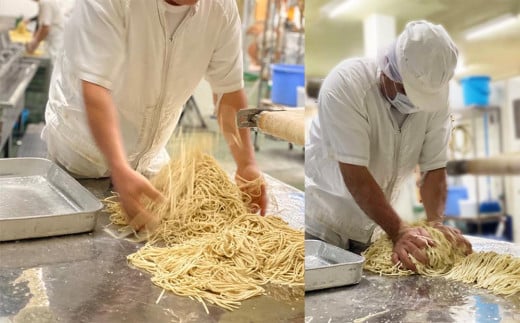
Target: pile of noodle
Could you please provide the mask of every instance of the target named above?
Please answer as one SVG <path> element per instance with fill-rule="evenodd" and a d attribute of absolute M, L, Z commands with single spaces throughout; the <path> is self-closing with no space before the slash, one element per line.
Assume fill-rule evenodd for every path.
<path fill-rule="evenodd" d="M 417 274 L 428 276 L 442 276 L 448 279 L 459 281 L 466 283 L 473 284 L 477 287 L 485 288 L 498 295 L 513 295 L 520 292 L 520 259 L 506 254 L 500 254 L 493 252 L 475 252 L 467 256 L 462 246 L 453 245 L 442 232 L 424 223 L 417 224 L 427 230 L 435 242 L 435 246 L 428 246 L 426 250 L 429 261 L 426 265 L 409 256 L 417 269 Z M 383 235 L 370 246 L 363 254 L 366 259 L 364 269 L 383 275 L 400 276 L 415 274 L 413 271 L 401 268 L 401 263 L 393 264 L 391 259 L 393 244 L 387 235 Z"/>
<path fill-rule="evenodd" d="M 147 237 L 147 244 L 135 253 L 128 256 L 129 262 L 134 266 L 150 273 L 152 282 L 165 290 L 199 300 L 205 305 L 205 301 L 230 310 L 237 308 L 243 300 L 265 293 L 264 285 L 268 283 L 295 286 L 302 286 L 304 282 L 304 241 L 303 232 L 292 228 L 278 216 L 262 216 L 250 213 L 248 206 L 250 200 L 222 169 L 214 158 L 192 143 L 180 146 L 178 155 L 152 179 L 152 184 L 166 197 L 165 201 L 158 202 L 146 201 L 146 208 L 160 220 L 158 227 Z M 115 196 L 105 200 L 112 224 L 127 225 L 126 217 Z M 244 184 L 252 186 L 246 191 L 259 193 L 262 179 Z"/>

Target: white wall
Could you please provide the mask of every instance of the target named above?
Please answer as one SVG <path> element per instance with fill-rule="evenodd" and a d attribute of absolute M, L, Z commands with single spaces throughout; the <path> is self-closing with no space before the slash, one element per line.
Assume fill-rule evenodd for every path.
<path fill-rule="evenodd" d="M 22 15 L 26 18 L 32 17 L 38 14 L 38 6 L 36 1 L 30 0 L 0 0 L 0 16 L 12 16 L 17 17 Z"/>
<path fill-rule="evenodd" d="M 506 152 L 520 152 L 520 140 L 514 137 L 513 101 L 514 100 L 520 99 L 520 76 L 509 79 L 506 82 L 506 86 L 505 95 L 506 99 L 505 106 L 506 108 L 503 113 L 504 131 L 504 146 Z M 520 243 L 520 176 L 511 176 L 506 178 L 506 186 L 507 210 L 508 214 L 512 215 L 513 219 L 513 233 L 516 243 Z"/>

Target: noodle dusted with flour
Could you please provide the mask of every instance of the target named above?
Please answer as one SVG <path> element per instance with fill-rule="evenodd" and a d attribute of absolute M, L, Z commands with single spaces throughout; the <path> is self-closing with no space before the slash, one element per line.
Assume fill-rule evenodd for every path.
<path fill-rule="evenodd" d="M 417 224 L 428 231 L 435 243 L 436 247 L 427 247 L 426 252 L 429 260 L 429 264 L 423 264 L 410 256 L 417 269 L 417 273 L 426 276 L 442 276 L 454 280 L 472 284 L 478 287 L 485 288 L 498 295 L 513 295 L 520 292 L 520 259 L 506 254 L 498 254 L 494 252 L 476 252 L 466 256 L 463 250 L 455 246 L 438 230 L 423 223 Z M 400 268 L 400 264 L 393 264 L 391 259 L 393 244 L 387 235 L 383 235 L 370 246 L 363 254 L 366 259 L 364 269 L 383 275 L 394 276 L 413 275 L 413 271 Z"/>
<path fill-rule="evenodd" d="M 420 224 L 430 235 L 436 244 L 436 248 L 428 247 L 426 251 L 430 264 L 424 264 L 418 261 L 413 256 L 409 256 L 415 265 L 419 274 L 429 276 L 439 276 L 445 274 L 459 261 L 464 258 L 464 250 L 452 248 L 450 243 L 440 231 L 424 224 Z M 393 243 L 387 235 L 383 235 L 370 246 L 363 254 L 366 258 L 365 269 L 384 275 L 395 276 L 410 275 L 415 273 L 410 270 L 401 268 L 399 263 L 394 265 L 391 258 L 393 247 Z"/>
<path fill-rule="evenodd" d="M 504 254 L 499 254 L 495 252 L 479 252 L 471 254 L 461 261 L 457 263 L 454 267 L 446 276 L 446 278 L 461 281 L 465 283 L 475 284 L 476 287 L 485 288 L 496 294 L 503 295 L 514 295 L 520 292 L 520 258 L 516 258 L 510 255 Z"/>
<path fill-rule="evenodd" d="M 148 202 L 147 209 L 160 218 L 160 224 L 148 238 L 147 245 L 127 257 L 131 264 L 150 273 L 152 282 L 162 288 L 183 296 L 189 296 L 202 302 L 207 301 L 229 310 L 237 308 L 242 300 L 266 293 L 262 285 L 269 283 L 297 286 L 303 286 L 304 266 L 304 241 L 303 232 L 290 228 L 281 218 L 274 216 L 263 217 L 250 213 L 241 191 L 220 167 L 214 158 L 198 149 L 188 150 L 181 146 L 179 158 L 166 165 L 151 182 L 166 198 L 165 202 Z M 126 224 L 125 216 L 115 197 L 106 200 L 112 223 L 120 225 Z M 245 184 L 260 186 L 264 182 L 258 181 Z"/>

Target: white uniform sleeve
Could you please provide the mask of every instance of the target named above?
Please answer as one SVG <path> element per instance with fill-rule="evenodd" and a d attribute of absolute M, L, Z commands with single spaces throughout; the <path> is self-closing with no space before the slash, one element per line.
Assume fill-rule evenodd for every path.
<path fill-rule="evenodd" d="M 243 78 L 243 68 L 241 42 L 241 25 L 237 7 L 235 1 L 232 1 L 232 7 L 227 8 L 228 12 L 226 21 L 222 28 L 218 37 L 217 45 L 213 53 L 206 75 L 206 79 L 210 84 L 214 93 L 220 94 L 232 92 L 239 90 L 244 87 Z"/>
<path fill-rule="evenodd" d="M 355 88 L 356 80 L 349 78 L 344 71 L 341 75 L 336 70 L 326 81 L 320 92 L 319 105 L 319 112 L 320 126 L 322 133 L 326 156 L 339 162 L 367 167 L 369 163 L 370 143 L 369 139 L 370 129 L 366 110 L 363 105 L 363 99 L 364 93 L 356 93 Z"/>
<path fill-rule="evenodd" d="M 123 4 L 118 0 L 86 0 L 77 2 L 66 29 L 64 45 L 65 54 L 77 73 L 79 79 L 97 84 L 110 90 L 117 75 L 125 56 L 125 39 L 124 35 L 125 25 Z"/>
<path fill-rule="evenodd" d="M 49 26 L 51 25 L 53 20 L 53 16 L 52 3 L 51 3 L 47 0 L 40 0 L 39 7 L 39 12 L 38 16 L 39 24 L 45 26 Z"/>
<path fill-rule="evenodd" d="M 419 160 L 419 164 L 421 172 L 424 172 L 441 168 L 446 167 L 447 161 L 447 154 L 448 144 L 452 128 L 452 123 L 449 111 L 447 109 L 444 111 L 433 113 L 431 117 L 428 121 L 425 137 Z"/>

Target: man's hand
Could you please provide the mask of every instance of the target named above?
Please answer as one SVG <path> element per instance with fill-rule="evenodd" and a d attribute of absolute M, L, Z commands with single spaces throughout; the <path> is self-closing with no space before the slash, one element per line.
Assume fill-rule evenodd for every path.
<path fill-rule="evenodd" d="M 223 94 L 218 101 L 218 95 L 214 95 L 215 103 L 218 107 L 218 117 L 219 123 L 222 133 L 228 144 L 237 166 L 236 179 L 243 192 L 247 193 L 251 198 L 252 212 L 257 212 L 260 208 L 261 215 L 265 215 L 268 201 L 266 194 L 266 187 L 264 182 L 259 190 L 253 187 L 253 191 L 249 191 L 250 185 L 243 185 L 243 184 L 260 178 L 261 174 L 255 162 L 253 146 L 251 142 L 250 131 L 246 128 L 237 128 L 237 112 L 242 108 L 247 107 L 247 97 L 243 89 L 237 91 Z M 239 178 L 243 179 L 242 183 Z"/>
<path fill-rule="evenodd" d="M 422 228 L 415 228 L 404 225 L 399 231 L 398 235 L 392 239 L 394 243 L 392 258 L 393 263 L 401 262 L 408 270 L 418 271 L 415 265 L 411 260 L 409 256 L 411 255 L 418 261 L 424 264 L 427 264 L 429 260 L 427 256 L 425 248 L 428 246 L 434 246 L 434 242 L 428 232 Z"/>
<path fill-rule="evenodd" d="M 37 48 L 38 44 L 33 41 L 26 43 L 25 46 L 26 52 L 29 54 L 33 54 Z"/>
<path fill-rule="evenodd" d="M 266 212 L 267 204 L 266 186 L 261 174 L 256 164 L 252 164 L 242 168 L 237 169 L 235 180 L 236 180 L 237 184 L 242 191 L 244 193 L 251 197 L 251 201 L 250 206 L 251 212 L 255 213 L 259 211 L 262 216 L 264 216 Z M 248 182 L 255 181 L 261 177 L 261 184 L 259 187 L 255 185 L 254 186 L 248 185 Z"/>
<path fill-rule="evenodd" d="M 107 89 L 99 85 L 82 80 L 82 87 L 86 110 L 88 123 L 97 145 L 103 154 L 112 173 L 111 177 L 115 188 L 120 196 L 120 202 L 127 216 L 128 223 L 137 230 L 142 229 L 145 225 L 150 230 L 155 225 L 160 221 L 150 214 L 143 206 L 143 198 L 147 197 L 154 200 L 163 196 L 156 190 L 146 178 L 131 168 L 126 161 L 126 155 L 124 151 L 118 124 L 117 111 L 112 99 L 111 92 Z"/>
<path fill-rule="evenodd" d="M 434 245 L 431 238 L 425 230 L 420 228 L 413 228 L 405 224 L 389 203 L 380 187 L 366 167 L 356 165 L 341 163 L 340 161 L 339 166 L 346 186 L 356 202 L 369 218 L 378 224 L 390 237 L 394 244 L 392 260 L 395 263 L 401 262 L 406 268 L 416 271 L 416 267 L 408 256 L 412 255 L 419 261 L 424 263 L 429 262 L 424 249 L 428 244 Z"/>
<path fill-rule="evenodd" d="M 31 54 L 35 52 L 39 45 L 41 41 L 45 40 L 50 31 L 50 27 L 45 25 L 44 25 L 39 26 L 39 27 L 35 33 L 33 38 L 31 42 L 27 43 L 26 44 L 26 49 L 29 54 Z"/>
<path fill-rule="evenodd" d="M 159 223 L 159 219 L 143 207 L 143 197 L 147 197 L 152 200 L 156 200 L 165 198 L 161 194 L 144 176 L 127 166 L 120 169 L 114 169 L 112 172 L 112 179 L 114 187 L 119 194 L 120 202 L 127 216 L 128 223 L 136 230 L 140 230 L 144 228 L 150 231 L 153 231 Z"/>
<path fill-rule="evenodd" d="M 444 235 L 452 244 L 454 246 L 462 248 L 465 252 L 466 256 L 472 253 L 472 246 L 470 242 L 464 237 L 459 229 L 444 225 L 442 222 L 435 221 L 433 222 L 429 222 L 429 225 L 441 231 Z"/>

